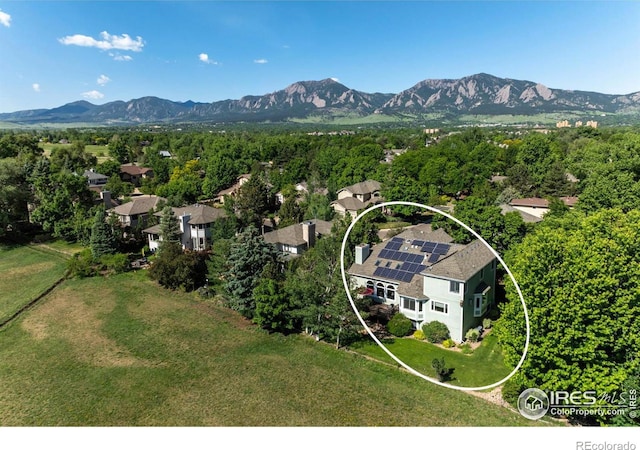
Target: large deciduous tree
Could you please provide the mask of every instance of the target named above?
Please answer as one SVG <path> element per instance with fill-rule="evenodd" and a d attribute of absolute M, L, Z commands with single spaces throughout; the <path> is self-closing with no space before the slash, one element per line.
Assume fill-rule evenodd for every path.
<path fill-rule="evenodd" d="M 638 233 L 640 225 L 640 211 L 601 210 L 588 217 L 566 214 L 560 218 L 546 221 L 523 241 L 506 259 L 523 294 L 529 314 L 531 338 L 526 360 L 516 376 L 521 387 L 537 387 L 544 390 L 580 391 L 595 390 L 601 393 L 618 391 L 626 380 L 636 373 L 640 364 L 640 241 Z M 525 345 L 525 321 L 520 299 L 512 283 L 507 283 L 507 300 L 495 330 L 504 351 L 506 362 L 514 367 L 520 359 Z"/>

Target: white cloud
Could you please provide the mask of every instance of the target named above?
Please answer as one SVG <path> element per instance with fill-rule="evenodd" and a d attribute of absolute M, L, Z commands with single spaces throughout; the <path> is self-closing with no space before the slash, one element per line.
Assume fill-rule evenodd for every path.
<path fill-rule="evenodd" d="M 217 65 L 218 63 L 219 62 L 209 59 L 209 58 L 208 54 L 204 53 L 200 53 L 198 57 L 200 61 L 205 63 L 208 64 L 212 64 Z"/>
<path fill-rule="evenodd" d="M 1 10 L 0 11 L 0 24 L 4 25 L 6 27 L 10 27 L 11 17 L 8 13 L 6 13 Z"/>
<path fill-rule="evenodd" d="M 127 55 L 123 55 L 111 53 L 109 53 L 109 57 L 110 56 L 116 61 L 130 61 L 134 59 L 131 56 Z"/>
<path fill-rule="evenodd" d="M 112 80 L 107 76 L 102 74 L 101 74 L 96 81 L 100 86 L 103 86 Z"/>
<path fill-rule="evenodd" d="M 259 64 L 264 64 L 268 63 L 268 60 L 266 59 L 257 59 L 253 61 L 254 63 Z"/>
<path fill-rule="evenodd" d="M 82 96 L 87 99 L 94 99 L 92 100 L 102 99 L 104 96 L 104 94 L 96 90 L 95 90 L 90 91 L 84 92 L 83 91 Z"/>
<path fill-rule="evenodd" d="M 39 83 L 33 83 L 32 85 L 32 89 L 36 92 L 40 92 L 41 88 Z"/>
<path fill-rule="evenodd" d="M 110 35 L 108 32 L 104 31 L 100 33 L 101 41 L 89 36 L 77 34 L 70 36 L 66 36 L 57 40 L 61 43 L 67 45 L 73 45 L 87 47 L 94 47 L 103 50 L 110 50 L 112 49 L 139 52 L 143 49 L 144 43 L 143 39 L 138 35 L 134 40 L 127 34 L 123 34 L 119 36 L 115 35 Z"/>

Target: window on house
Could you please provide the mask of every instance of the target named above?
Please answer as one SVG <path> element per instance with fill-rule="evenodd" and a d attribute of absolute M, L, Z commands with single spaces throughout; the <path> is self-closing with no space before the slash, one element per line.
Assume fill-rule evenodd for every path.
<path fill-rule="evenodd" d="M 386 296 L 387 299 L 391 299 L 391 300 L 395 299 L 395 291 L 394 286 L 391 286 L 391 285 L 387 287 Z"/>
<path fill-rule="evenodd" d="M 449 288 L 450 292 L 455 293 L 459 293 L 460 291 L 460 282 L 454 281 L 450 281 L 450 286 Z"/>
<path fill-rule="evenodd" d="M 376 286 L 376 296 L 379 297 L 384 298 L 385 294 L 385 291 L 384 286 L 382 283 L 378 283 Z"/>
<path fill-rule="evenodd" d="M 437 312 L 445 314 L 448 314 L 448 304 L 440 302 L 435 301 L 431 301 L 431 310 Z"/>
<path fill-rule="evenodd" d="M 374 286 L 374 285 L 373 281 L 369 280 L 368 282 L 367 280 L 366 287 L 371 289 L 373 292 Z"/>
<path fill-rule="evenodd" d="M 416 303 L 414 299 L 410 299 L 406 298 L 404 299 L 403 300 L 403 308 L 408 310 L 415 311 L 415 303 Z"/>
<path fill-rule="evenodd" d="M 418 302 L 418 312 L 422 312 L 423 310 L 423 303 L 425 302 Z"/>
<path fill-rule="evenodd" d="M 480 272 L 480 278 L 483 279 L 484 277 L 485 268 L 483 267 Z"/>

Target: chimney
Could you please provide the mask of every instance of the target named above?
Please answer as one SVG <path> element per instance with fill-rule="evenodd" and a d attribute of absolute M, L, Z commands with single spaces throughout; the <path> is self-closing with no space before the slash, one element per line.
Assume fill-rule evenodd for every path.
<path fill-rule="evenodd" d="M 111 195 L 110 191 L 106 190 L 104 190 L 100 192 L 101 198 L 103 200 L 105 208 L 108 209 L 112 208 L 111 201 Z"/>
<path fill-rule="evenodd" d="M 358 264 L 362 264 L 365 262 L 368 257 L 370 253 L 370 249 L 369 244 L 362 244 L 355 247 L 355 263 Z"/>
<path fill-rule="evenodd" d="M 181 243 L 185 248 L 192 249 L 191 242 L 192 237 L 191 234 L 191 229 L 189 223 L 191 216 L 189 213 L 179 217 L 180 221 L 180 228 L 182 233 L 181 238 Z"/>
<path fill-rule="evenodd" d="M 307 248 L 312 247 L 315 243 L 316 234 L 315 231 L 315 223 L 311 222 L 312 221 L 302 222 L 303 241 L 307 242 Z"/>

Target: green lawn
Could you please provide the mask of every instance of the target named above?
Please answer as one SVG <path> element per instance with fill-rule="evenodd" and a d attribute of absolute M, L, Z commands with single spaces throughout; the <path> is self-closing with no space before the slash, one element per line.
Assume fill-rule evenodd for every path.
<path fill-rule="evenodd" d="M 109 277 L 66 281 L 35 307 L 0 332 L 0 425 L 60 426 L 65 425 L 266 426 L 532 426 L 545 424 L 524 419 L 519 414 L 468 394 L 437 386 L 398 369 L 299 335 L 286 336 L 265 333 L 228 309 L 203 302 L 192 295 L 167 291 L 147 280 L 145 271 Z"/>
<path fill-rule="evenodd" d="M 5 320 L 47 289 L 63 276 L 66 268 L 66 261 L 60 254 L 35 247 L 24 246 L 22 247 L 6 248 L 0 247 L 0 322 Z"/>
<path fill-rule="evenodd" d="M 436 378 L 435 372 L 430 364 L 434 358 L 445 358 L 446 367 L 455 369 L 451 377 L 450 384 L 466 387 L 477 387 L 488 386 L 501 380 L 511 372 L 504 364 L 502 353 L 495 337 L 489 334 L 478 348 L 470 355 L 466 355 L 461 352 L 443 348 L 421 341 L 410 338 L 402 338 L 383 341 L 388 350 L 405 363 L 417 371 L 429 377 Z M 357 343 L 353 348 L 356 351 L 383 361 L 396 364 L 375 342 Z"/>
<path fill-rule="evenodd" d="M 103 145 L 85 145 L 85 151 L 96 156 L 99 163 L 109 159 L 109 154 L 108 147 Z M 58 148 L 71 147 L 72 144 L 46 143 L 40 143 L 39 145 L 44 151 L 44 156 L 50 156 L 53 149 Z"/>

